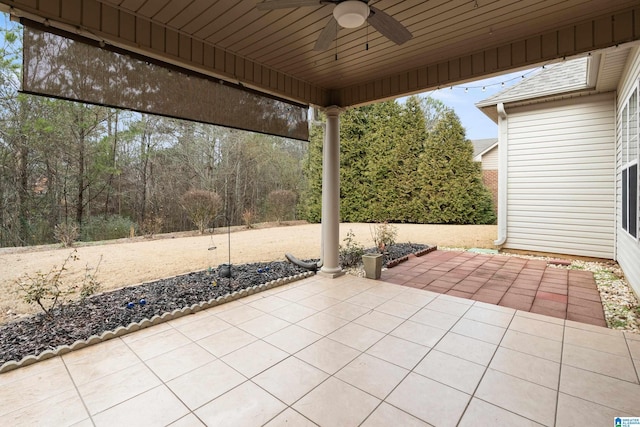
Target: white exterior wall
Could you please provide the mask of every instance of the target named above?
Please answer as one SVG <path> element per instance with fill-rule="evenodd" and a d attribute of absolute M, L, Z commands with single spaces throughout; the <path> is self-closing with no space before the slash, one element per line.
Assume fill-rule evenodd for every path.
<path fill-rule="evenodd" d="M 508 157 L 507 186 L 508 197 L 507 210 L 507 238 L 504 248 L 529 250 L 613 259 L 614 255 L 615 229 L 615 96 L 611 93 L 508 109 L 508 139 L 507 143 Z"/>
<path fill-rule="evenodd" d="M 622 205 L 621 192 L 621 176 L 622 158 L 621 154 L 622 142 L 620 137 L 618 137 L 616 148 L 617 171 L 616 178 L 616 207 L 617 239 L 616 246 L 617 252 L 616 257 L 618 262 L 622 268 L 629 283 L 633 289 L 636 295 L 640 295 L 640 243 L 624 231 L 621 227 L 622 218 L 621 213 Z M 623 106 L 634 86 L 640 77 L 640 48 L 635 48 L 630 55 L 622 78 L 618 90 L 617 111 L 621 113 Z M 617 121 L 618 125 L 622 122 L 618 114 Z"/>
<path fill-rule="evenodd" d="M 482 170 L 498 170 L 498 151 L 499 147 L 496 145 L 495 147 L 486 153 L 482 157 Z"/>

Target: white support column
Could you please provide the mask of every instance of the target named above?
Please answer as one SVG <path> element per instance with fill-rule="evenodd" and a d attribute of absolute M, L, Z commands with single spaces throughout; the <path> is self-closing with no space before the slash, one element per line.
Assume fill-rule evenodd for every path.
<path fill-rule="evenodd" d="M 322 275 L 334 278 L 343 274 L 339 264 L 339 242 L 340 178 L 340 136 L 339 132 L 340 124 L 339 116 L 341 112 L 340 107 L 333 106 L 326 108 L 325 113 L 327 117 L 326 132 L 323 149 L 323 174 L 322 197 L 322 213 L 323 265 L 320 271 Z"/>

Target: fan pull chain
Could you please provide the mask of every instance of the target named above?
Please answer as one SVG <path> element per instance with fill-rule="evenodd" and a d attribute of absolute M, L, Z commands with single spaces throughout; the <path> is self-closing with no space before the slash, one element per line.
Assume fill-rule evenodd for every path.
<path fill-rule="evenodd" d="M 369 43 L 368 39 L 369 33 L 369 25 L 367 21 L 366 30 L 366 41 L 365 50 L 368 51 L 369 49 Z"/>

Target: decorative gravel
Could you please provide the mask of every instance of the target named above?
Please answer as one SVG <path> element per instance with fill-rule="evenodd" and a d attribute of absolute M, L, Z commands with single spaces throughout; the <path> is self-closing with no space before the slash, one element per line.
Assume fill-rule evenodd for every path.
<path fill-rule="evenodd" d="M 36 355 L 46 350 L 52 350 L 62 345 L 70 345 L 79 340 L 85 340 L 92 336 L 137 322 L 200 303 L 209 301 L 228 294 L 278 279 L 305 273 L 304 269 L 286 262 L 273 262 L 236 265 L 232 266 L 232 279 L 219 276 L 219 269 L 212 269 L 155 281 L 99 294 L 55 308 L 50 318 L 42 313 L 0 326 L 0 366 L 11 360 L 18 361 L 28 355 Z"/>
<path fill-rule="evenodd" d="M 262 284 L 308 272 L 303 268 L 287 262 L 270 262 L 232 265 L 232 278 L 220 277 L 219 268 L 200 271 L 123 288 L 99 294 L 55 308 L 49 318 L 42 313 L 0 326 L 0 367 L 8 361 L 19 361 L 26 356 L 39 354 L 95 336 L 148 319 L 208 301 Z M 429 247 L 425 245 L 409 244 L 397 244 L 390 247 L 385 255 L 385 264 L 390 261 Z"/>

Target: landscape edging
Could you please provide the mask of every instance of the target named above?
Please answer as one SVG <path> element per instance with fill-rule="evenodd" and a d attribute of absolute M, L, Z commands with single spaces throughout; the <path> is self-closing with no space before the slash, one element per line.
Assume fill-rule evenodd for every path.
<path fill-rule="evenodd" d="M 402 257 L 389 261 L 386 266 L 388 268 L 392 268 L 408 260 L 410 255 L 406 255 Z M 417 257 L 420 257 L 429 253 L 437 250 L 437 246 L 432 246 L 415 252 L 411 255 L 413 255 Z"/>
<path fill-rule="evenodd" d="M 119 326 L 111 331 L 105 331 L 99 335 L 93 335 L 85 339 L 76 341 L 69 345 L 65 344 L 53 349 L 45 350 L 37 355 L 27 355 L 19 361 L 11 360 L 4 363 L 0 368 L 0 374 L 4 373 L 77 350 L 134 332 L 191 314 L 248 296 L 260 292 L 277 287 L 313 276 L 315 272 L 310 271 L 277 279 L 227 294 L 208 301 L 194 304 L 190 306 L 168 312 L 143 319 L 139 322 L 134 322 L 125 327 Z"/>

